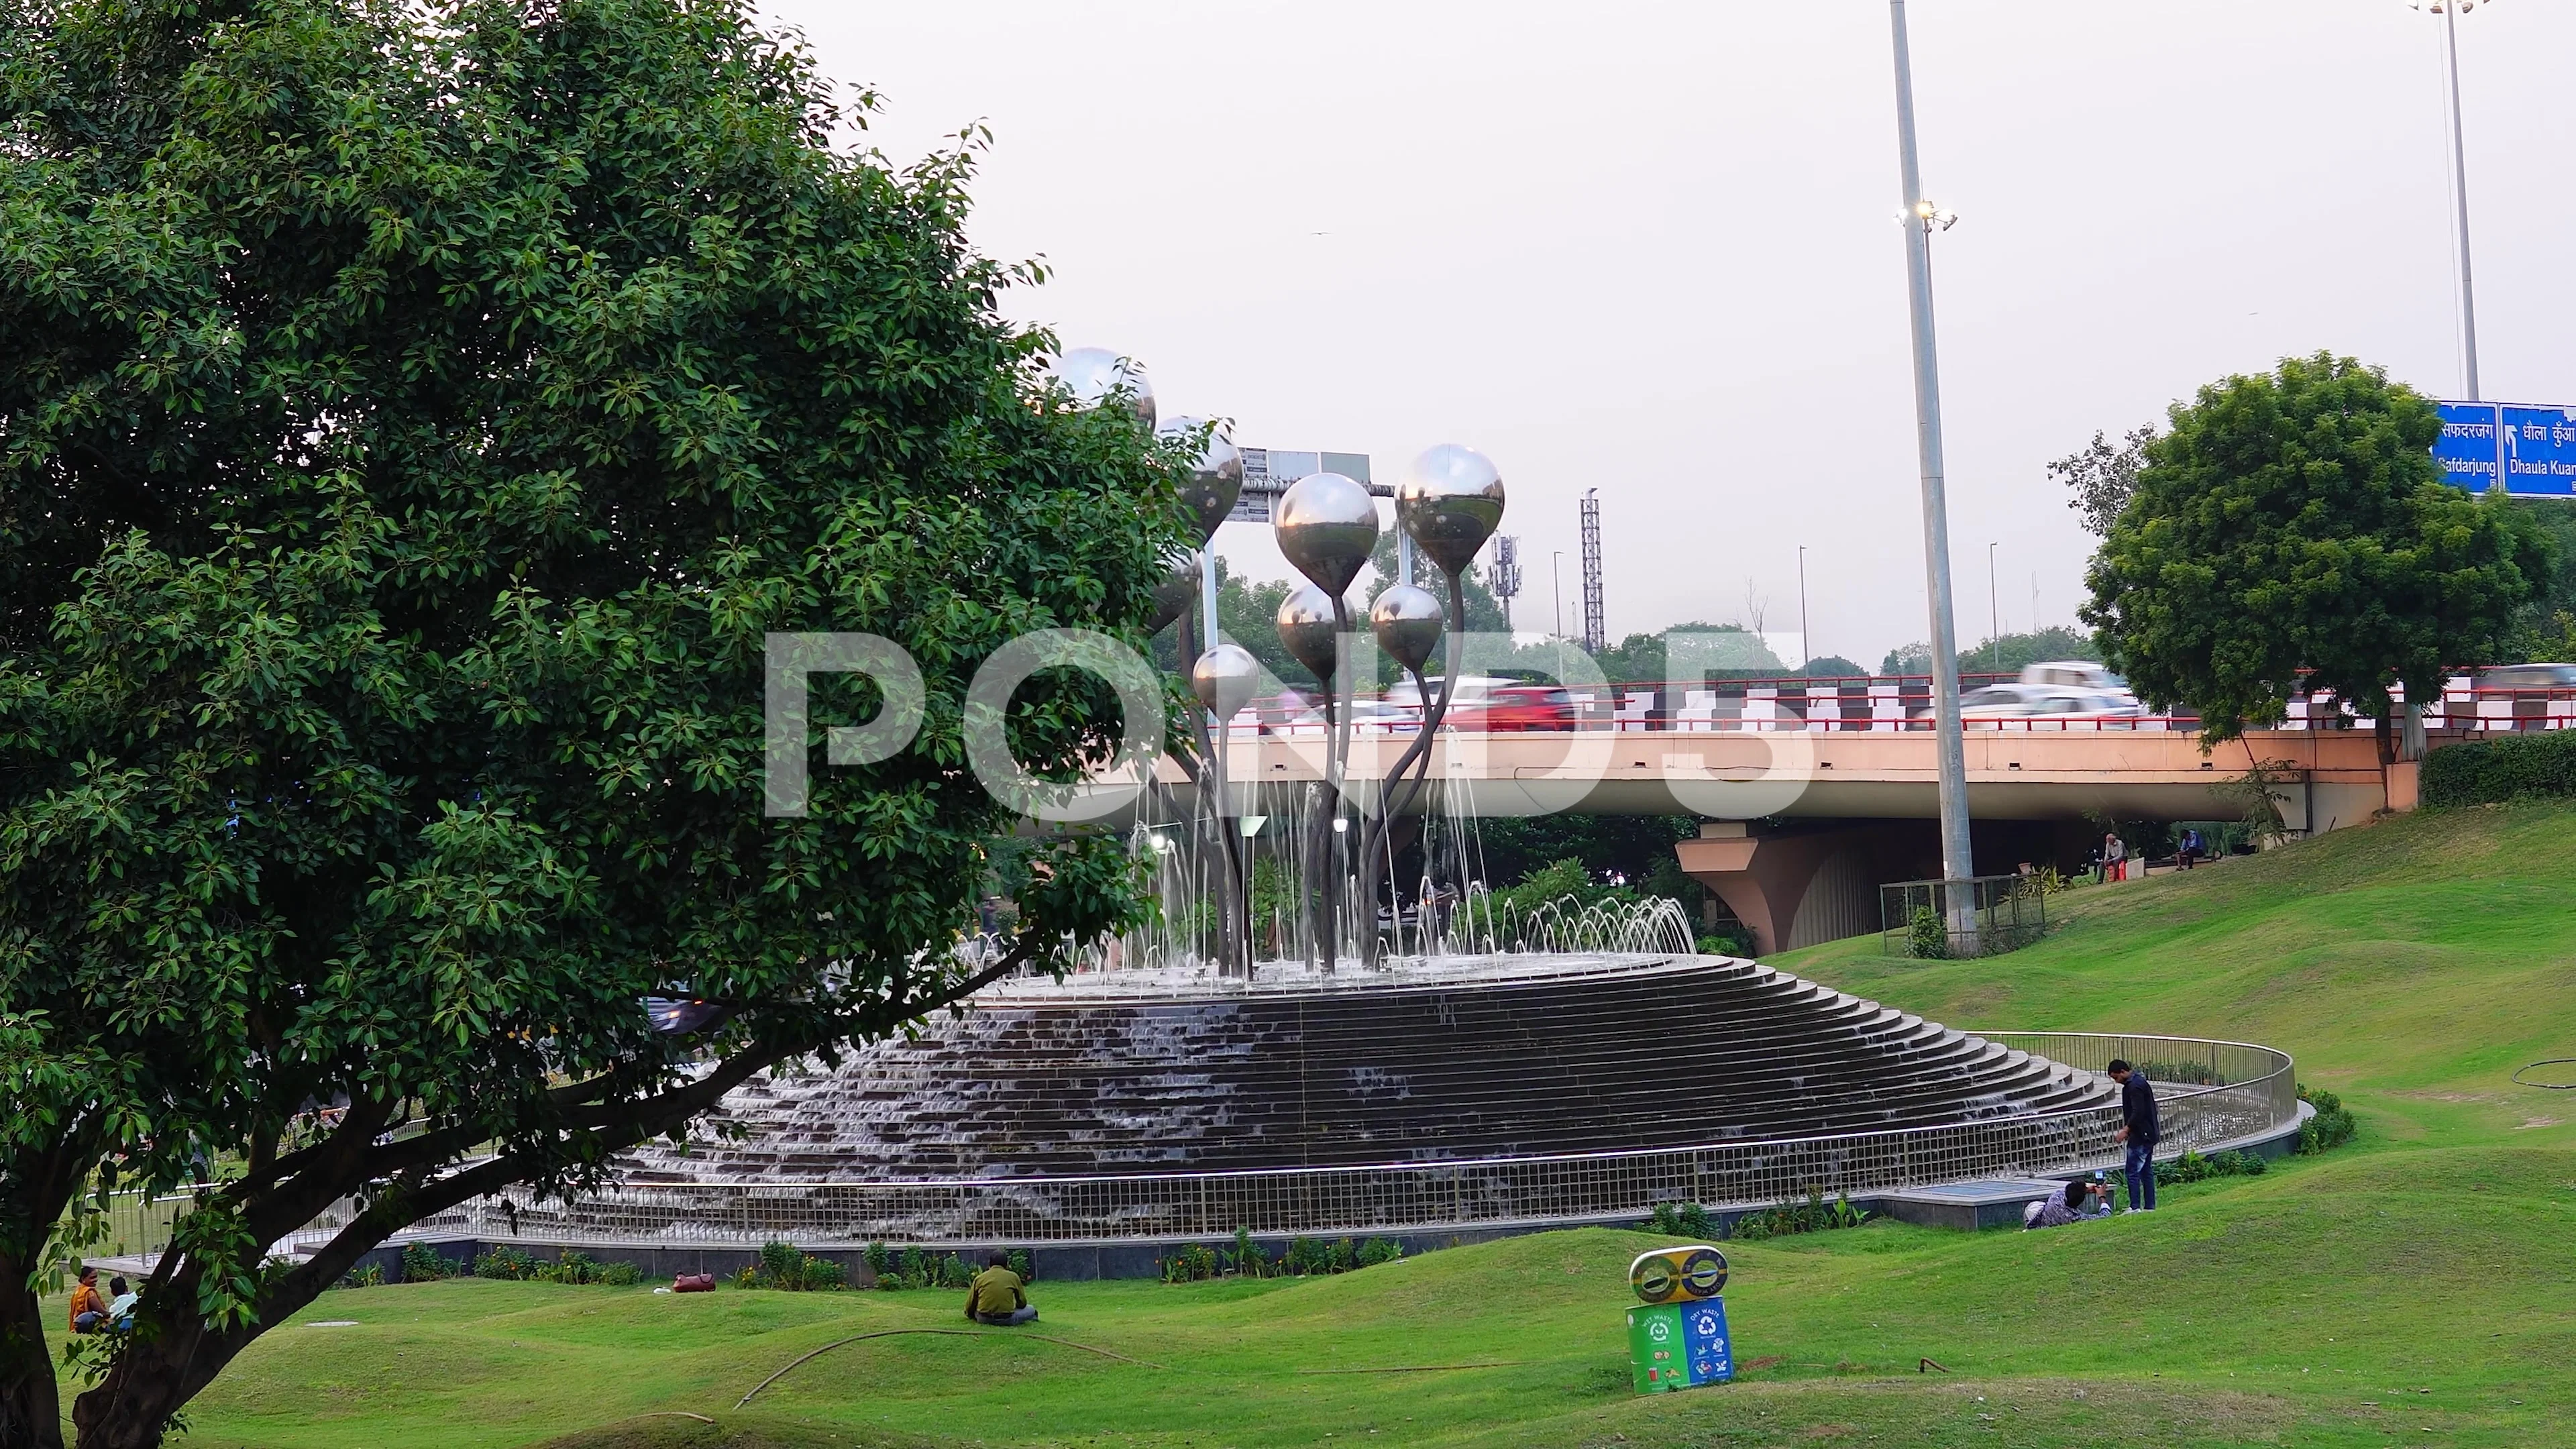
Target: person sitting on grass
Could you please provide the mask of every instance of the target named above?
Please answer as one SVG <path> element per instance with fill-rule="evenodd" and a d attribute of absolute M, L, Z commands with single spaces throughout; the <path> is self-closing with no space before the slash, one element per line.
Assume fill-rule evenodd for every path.
<path fill-rule="evenodd" d="M 106 1311 L 113 1327 L 119 1331 L 130 1331 L 133 1327 L 133 1311 L 140 1295 L 130 1289 L 126 1279 L 120 1276 L 110 1278 L 109 1291 L 111 1296 Z"/>
<path fill-rule="evenodd" d="M 97 1270 L 93 1267 L 83 1267 L 69 1301 L 69 1323 L 72 1333 L 81 1335 L 99 1333 L 107 1326 L 107 1306 L 97 1287 Z"/>
<path fill-rule="evenodd" d="M 2033 1230 L 2067 1225 L 2100 1215 L 2090 1210 L 2091 1183 L 2078 1180 L 2068 1182 L 2061 1193 L 2055 1194 L 2035 1205 L 2037 1211 L 2026 1218 L 2025 1227 Z"/>
<path fill-rule="evenodd" d="M 966 1318 L 989 1326 L 1018 1326 L 1034 1321 L 1038 1316 L 1036 1308 L 1027 1302 L 1022 1280 L 1008 1265 L 1007 1255 L 997 1251 L 990 1256 L 988 1268 L 972 1280 L 965 1310 Z"/>

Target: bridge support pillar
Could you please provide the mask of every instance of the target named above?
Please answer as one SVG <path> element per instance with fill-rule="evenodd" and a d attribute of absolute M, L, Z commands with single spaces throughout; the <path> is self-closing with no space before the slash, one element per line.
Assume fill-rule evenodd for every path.
<path fill-rule="evenodd" d="M 1716 821 L 1703 824 L 1701 836 L 1677 843 L 1677 855 L 1683 871 L 1718 896 L 1755 937 L 1755 952 L 1763 954 L 1879 930 L 1877 887 L 1881 882 L 1936 874 L 1939 843 L 1932 821 L 1889 821 L 1765 830 L 1745 822 Z"/>

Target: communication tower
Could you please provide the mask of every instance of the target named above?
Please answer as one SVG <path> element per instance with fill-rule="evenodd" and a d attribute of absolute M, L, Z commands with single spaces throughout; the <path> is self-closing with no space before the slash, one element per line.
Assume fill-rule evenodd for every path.
<path fill-rule="evenodd" d="M 1492 560 L 1487 572 L 1487 581 L 1491 590 L 1503 607 L 1507 632 L 1512 626 L 1512 604 L 1522 587 L 1522 573 L 1518 562 L 1517 537 L 1499 535 L 1494 539 Z"/>
<path fill-rule="evenodd" d="M 1583 620 L 1583 646 L 1588 653 L 1599 654 L 1606 646 L 1606 630 L 1603 603 L 1603 580 L 1599 506 L 1596 489 L 1591 489 L 1580 499 Z"/>

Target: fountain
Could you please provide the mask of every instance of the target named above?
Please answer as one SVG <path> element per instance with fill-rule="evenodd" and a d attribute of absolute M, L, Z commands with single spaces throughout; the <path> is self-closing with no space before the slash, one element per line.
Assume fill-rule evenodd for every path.
<path fill-rule="evenodd" d="M 1950 1029 L 1744 960 L 1695 955 L 1690 924 L 1672 902 L 1503 904 L 1486 888 L 1470 787 L 1429 774 L 1462 659 L 1465 571 L 1504 513 L 1501 473 L 1474 449 L 1443 444 L 1416 457 L 1395 493 L 1396 524 L 1442 574 L 1446 597 L 1404 581 L 1383 586 L 1364 612 L 1373 641 L 1403 672 L 1424 707 L 1418 733 L 1370 790 L 1351 789 L 1354 611 L 1346 596 L 1380 531 L 1368 488 L 1334 472 L 1302 477 L 1277 502 L 1279 548 L 1307 581 L 1277 612 L 1281 643 L 1322 681 L 1323 779 L 1295 787 L 1226 777 L 1230 724 L 1259 688 L 1258 661 L 1216 634 L 1211 540 L 1242 486 L 1241 456 L 1211 427 L 1176 418 L 1165 429 L 1198 442 L 1189 488 L 1202 546 L 1157 589 L 1158 624 L 1180 623 L 1195 710 L 1176 748 L 1195 774 L 1188 794 L 1150 784 L 1131 833 L 1158 907 L 1142 928 L 1094 947 L 1075 973 L 997 982 L 956 1012 L 855 1052 L 835 1070 L 781 1069 L 728 1095 L 710 1137 L 631 1153 L 618 1187 L 563 1207 L 473 1208 L 455 1219 L 478 1234 L 600 1244 L 739 1245 L 784 1235 L 810 1248 L 867 1243 L 1130 1242 L 1254 1233 L 1450 1232 L 1637 1218 L 1661 1200 L 1744 1206 L 1970 1177 L 2084 1168 L 2115 1161 L 2116 1092 L 2066 1056 L 2160 1055 L 2113 1037 L 2039 1051 Z M 2168 1140 L 2203 1147 L 2296 1120 L 2286 1056 L 2202 1042 L 2219 1084 L 2167 1099 Z M 1122 402 L 1153 427 L 1151 388 L 1123 357 L 1068 353 L 1065 382 L 1087 404 Z M 1410 912 L 1390 881 L 1395 821 L 1418 819 L 1422 867 Z"/>

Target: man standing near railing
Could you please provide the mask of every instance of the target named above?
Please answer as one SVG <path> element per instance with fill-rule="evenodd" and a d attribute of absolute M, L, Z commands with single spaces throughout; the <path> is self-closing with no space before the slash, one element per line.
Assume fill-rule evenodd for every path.
<path fill-rule="evenodd" d="M 2151 1210 L 2155 1207 L 2153 1149 L 2160 1137 L 2157 1102 L 2150 1081 L 2123 1059 L 2113 1059 L 2108 1066 L 2109 1075 L 2121 1088 L 2123 1125 L 2114 1136 L 2126 1145 L 2124 1172 L 2128 1196 L 2128 1212 Z"/>

